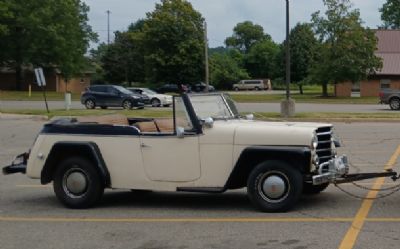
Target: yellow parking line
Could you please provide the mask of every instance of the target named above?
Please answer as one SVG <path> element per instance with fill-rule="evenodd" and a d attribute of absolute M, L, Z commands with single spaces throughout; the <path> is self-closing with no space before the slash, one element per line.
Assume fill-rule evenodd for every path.
<path fill-rule="evenodd" d="M 338 249 L 352 249 L 354 246 L 357 239 L 358 235 L 364 224 L 367 218 L 369 212 L 373 204 L 374 200 L 367 200 L 367 199 L 363 201 L 361 206 L 354 219 L 351 226 L 347 232 Z M 391 169 L 395 165 L 396 161 L 400 154 L 400 146 L 398 146 L 395 152 L 390 159 L 386 165 L 385 169 Z M 379 189 L 384 185 L 385 178 L 379 178 L 374 182 L 373 189 Z M 373 198 L 377 197 L 378 191 L 369 191 L 366 198 Z"/>

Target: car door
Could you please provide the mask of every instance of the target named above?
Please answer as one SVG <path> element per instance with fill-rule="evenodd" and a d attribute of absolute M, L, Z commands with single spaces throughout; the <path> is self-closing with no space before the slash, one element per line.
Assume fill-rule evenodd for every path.
<path fill-rule="evenodd" d="M 107 89 L 106 100 L 107 106 L 120 106 L 122 105 L 121 98 L 121 93 L 115 88 L 111 86 L 110 85 Z"/>
<path fill-rule="evenodd" d="M 158 132 L 143 133 L 141 136 L 141 145 L 143 162 L 148 178 L 154 181 L 175 182 L 186 182 L 193 181 L 200 178 L 201 173 L 200 169 L 199 134 L 195 130 L 192 121 L 193 118 L 186 112 L 185 105 L 180 97 L 175 101 L 175 123 L 172 118 L 169 120 L 165 119 L 153 120 L 160 131 Z M 175 126 L 180 130 L 184 130 L 183 136 L 178 137 Z M 164 130 L 165 126 L 169 126 L 171 129 Z"/>
<path fill-rule="evenodd" d="M 106 90 L 104 86 L 93 86 L 89 88 L 91 89 L 90 90 L 92 95 L 95 99 L 96 104 L 97 106 L 101 106 L 105 105 L 105 97 L 104 99 L 105 92 Z"/>

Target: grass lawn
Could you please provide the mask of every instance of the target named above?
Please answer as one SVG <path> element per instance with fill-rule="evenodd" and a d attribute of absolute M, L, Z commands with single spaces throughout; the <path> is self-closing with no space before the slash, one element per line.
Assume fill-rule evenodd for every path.
<path fill-rule="evenodd" d="M 321 97 L 321 86 L 315 85 L 304 86 L 304 94 L 302 95 L 296 92 L 291 94 L 292 98 L 298 103 L 314 103 L 337 104 L 377 104 L 380 98 L 376 97 L 353 97 L 355 98 L 347 97 Z M 258 92 L 239 92 L 231 95 L 236 102 L 243 103 L 278 103 L 285 98 L 285 94 L 273 94 Z M 0 91 L 0 100 L 34 101 L 44 100 L 42 92 L 32 92 L 32 94 L 29 98 L 27 91 L 23 92 L 13 91 Z M 64 101 L 64 93 L 50 92 L 46 93 L 48 100 L 59 101 Z M 80 93 L 72 93 L 72 100 L 79 101 L 80 99 Z M 328 89 L 328 93 L 333 96 L 333 88 L 331 85 Z M 291 85 L 292 90 L 297 89 L 296 86 Z"/>
<path fill-rule="evenodd" d="M 48 116 L 50 120 L 50 118 L 57 116 L 94 116 L 114 114 L 122 114 L 128 117 L 172 117 L 172 110 L 151 110 L 147 109 L 119 110 L 102 110 L 98 109 L 92 110 L 81 109 L 77 110 L 73 109 L 68 111 L 64 110 L 51 110 L 49 114 L 44 110 L 0 110 L 0 113 L 14 114 L 37 115 L 41 115 Z"/>
<path fill-rule="evenodd" d="M 30 97 L 28 91 L 1 91 L 0 89 L 0 100 L 4 100 L 25 101 L 40 101 L 44 99 L 43 97 L 43 93 L 39 91 L 33 91 Z M 46 94 L 47 100 L 54 101 L 60 101 L 64 100 L 64 93 L 52 92 L 46 92 Z M 80 94 L 78 93 L 73 93 L 71 97 L 72 97 L 72 100 L 79 100 L 80 98 Z"/>
<path fill-rule="evenodd" d="M 296 113 L 295 117 L 291 118 L 282 118 L 279 113 L 254 113 L 255 119 L 261 120 L 278 121 L 286 120 L 291 121 L 309 121 L 332 122 L 338 121 L 339 122 L 366 121 L 393 121 L 400 122 L 400 112 L 391 112 L 389 113 Z M 82 110 L 72 110 L 68 111 L 64 110 L 51 110 L 50 114 L 43 110 L 0 110 L 1 113 L 34 115 L 42 115 L 47 116 L 50 118 L 57 116 L 84 116 L 97 115 L 118 114 L 122 114 L 128 117 L 172 117 L 172 110 L 154 110 L 150 109 L 134 110 L 88 110 L 84 109 Z"/>

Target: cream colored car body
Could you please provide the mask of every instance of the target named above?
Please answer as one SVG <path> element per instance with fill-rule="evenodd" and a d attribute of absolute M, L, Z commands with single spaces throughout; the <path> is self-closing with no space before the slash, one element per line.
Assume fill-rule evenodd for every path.
<path fill-rule="evenodd" d="M 203 134 L 195 135 L 186 135 L 182 139 L 173 134 L 165 136 L 160 136 L 149 134 L 137 136 L 78 135 L 58 134 L 40 134 L 37 139 L 31 151 L 27 167 L 27 175 L 32 178 L 40 178 L 43 167 L 52 148 L 57 142 L 93 142 L 99 147 L 110 175 L 111 181 L 111 188 L 134 189 L 144 189 L 174 191 L 179 187 L 223 187 L 230 175 L 243 150 L 248 147 L 257 145 L 288 146 L 302 146 L 309 147 L 314 131 L 319 127 L 328 125 L 309 123 L 286 123 L 239 120 L 217 120 L 211 128 L 204 128 Z"/>

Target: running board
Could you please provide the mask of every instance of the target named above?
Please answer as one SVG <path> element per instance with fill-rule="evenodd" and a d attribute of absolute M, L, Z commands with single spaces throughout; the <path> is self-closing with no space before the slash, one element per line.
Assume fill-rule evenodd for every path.
<path fill-rule="evenodd" d="M 225 192 L 226 189 L 223 187 L 179 187 L 175 190 L 182 192 L 190 192 L 207 193 L 221 193 Z"/>

